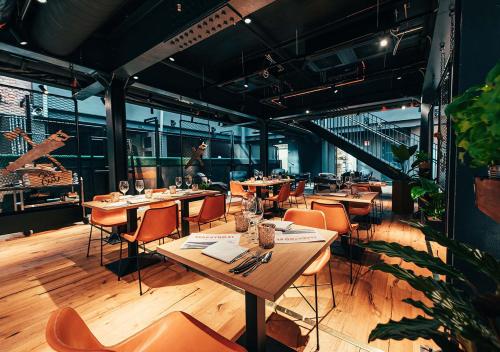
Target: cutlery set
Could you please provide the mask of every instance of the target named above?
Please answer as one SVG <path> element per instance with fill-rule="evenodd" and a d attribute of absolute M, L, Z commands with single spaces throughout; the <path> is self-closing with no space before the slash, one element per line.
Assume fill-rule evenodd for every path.
<path fill-rule="evenodd" d="M 271 260 L 273 251 L 269 251 L 269 252 L 262 254 L 262 252 L 257 252 L 239 264 L 235 267 L 229 269 L 229 272 L 236 274 L 243 274 L 244 277 L 248 276 L 252 272 L 256 270 L 260 265 L 267 263 Z"/>

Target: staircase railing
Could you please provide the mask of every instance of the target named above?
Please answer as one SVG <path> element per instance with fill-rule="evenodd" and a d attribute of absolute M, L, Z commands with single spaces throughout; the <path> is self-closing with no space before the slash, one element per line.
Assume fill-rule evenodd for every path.
<path fill-rule="evenodd" d="M 389 164 L 394 167 L 399 168 L 399 166 L 394 160 L 391 146 L 395 144 L 408 146 L 419 145 L 419 141 L 420 137 L 416 134 L 404 132 L 400 126 L 369 113 L 360 113 L 314 120 L 313 122 L 326 129 L 368 153 Z M 411 164 L 414 158 L 410 159 Z"/>

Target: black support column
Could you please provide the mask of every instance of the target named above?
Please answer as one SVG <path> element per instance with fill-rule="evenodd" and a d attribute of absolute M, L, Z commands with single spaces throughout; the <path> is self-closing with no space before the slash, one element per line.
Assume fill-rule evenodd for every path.
<path fill-rule="evenodd" d="M 262 120 L 259 122 L 260 132 L 260 157 L 261 171 L 263 171 L 266 176 L 268 175 L 269 171 L 268 163 L 269 157 L 269 148 L 268 127 L 268 123 L 266 120 Z"/>
<path fill-rule="evenodd" d="M 109 167 L 109 191 L 118 191 L 118 185 L 120 180 L 128 180 L 127 146 L 126 129 L 126 112 L 125 89 L 126 81 L 115 77 L 111 82 L 106 91 L 105 96 L 106 119 L 107 129 L 107 151 Z"/>

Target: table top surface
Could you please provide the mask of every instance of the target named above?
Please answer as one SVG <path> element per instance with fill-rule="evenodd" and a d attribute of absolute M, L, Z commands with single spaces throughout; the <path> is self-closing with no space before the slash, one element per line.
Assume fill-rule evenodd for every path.
<path fill-rule="evenodd" d="M 248 180 L 244 181 L 234 181 L 242 185 L 247 186 L 264 187 L 282 184 L 285 183 L 293 182 L 295 180 L 293 179 L 269 179 L 271 180 L 263 181 L 264 180 L 252 181 Z"/>
<path fill-rule="evenodd" d="M 173 195 L 166 193 L 154 193 L 152 198 L 145 198 L 144 194 L 137 196 L 128 197 L 119 201 L 117 206 L 113 206 L 111 202 L 97 201 L 92 201 L 84 202 L 82 206 L 92 209 L 98 209 L 104 211 L 111 211 L 119 209 L 132 209 L 154 204 L 168 201 L 185 200 L 204 197 L 206 196 L 221 193 L 213 190 L 201 190 L 195 192 L 191 191 L 185 192 L 179 192 Z M 119 204 L 131 199 L 137 200 L 138 201 L 133 203 Z"/>
<path fill-rule="evenodd" d="M 326 241 L 319 242 L 284 244 L 275 244 L 270 263 L 263 264 L 247 277 L 230 273 L 229 269 L 242 262 L 241 260 L 228 264 L 201 253 L 201 249 L 181 249 L 182 244 L 186 241 L 187 237 L 183 238 L 158 246 L 157 251 L 174 261 L 192 268 L 210 277 L 230 284 L 262 298 L 275 302 L 319 255 L 323 249 L 327 248 L 338 236 L 337 232 L 317 229 Z M 234 221 L 202 232 L 206 233 L 229 234 L 236 234 Z M 259 249 L 258 245 L 251 242 L 246 235 L 241 235 L 240 245 L 249 248 L 254 252 Z M 293 228 L 306 228 L 303 226 L 293 225 Z"/>
<path fill-rule="evenodd" d="M 322 193 L 320 192 L 313 195 L 307 197 L 309 198 L 331 200 L 342 202 L 362 203 L 371 204 L 378 195 L 378 192 L 358 192 L 359 197 L 356 197 L 350 194 L 346 196 L 336 196 L 330 192 L 326 192 Z"/>

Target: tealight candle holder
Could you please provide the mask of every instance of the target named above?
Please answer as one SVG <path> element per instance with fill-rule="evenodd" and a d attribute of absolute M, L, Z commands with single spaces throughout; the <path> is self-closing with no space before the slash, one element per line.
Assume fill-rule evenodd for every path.
<path fill-rule="evenodd" d="M 274 247 L 275 241 L 275 227 L 277 227 L 273 224 L 267 223 L 263 223 L 258 225 L 258 234 L 259 246 L 264 249 L 269 249 Z"/>

